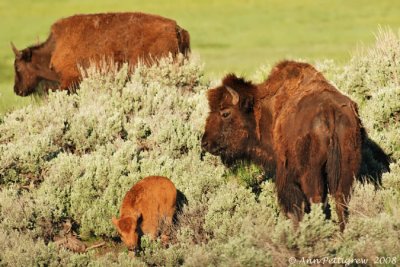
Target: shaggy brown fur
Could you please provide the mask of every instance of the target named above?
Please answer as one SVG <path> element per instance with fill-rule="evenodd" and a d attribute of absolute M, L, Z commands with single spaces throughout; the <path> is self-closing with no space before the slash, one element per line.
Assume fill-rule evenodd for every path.
<path fill-rule="evenodd" d="M 168 178 L 159 176 L 149 176 L 138 182 L 126 193 L 121 206 L 119 220 L 113 217 L 112 220 L 126 246 L 131 249 L 137 248 L 140 238 L 144 234 L 148 234 L 152 239 L 156 238 L 161 222 L 171 226 L 176 207 L 177 191 L 174 185 Z M 165 233 L 161 233 L 162 241 L 167 241 L 168 237 Z"/>
<path fill-rule="evenodd" d="M 47 41 L 37 46 L 32 46 L 20 51 L 13 47 L 16 56 L 15 65 L 15 83 L 14 90 L 16 94 L 23 96 L 28 95 L 33 92 L 41 80 L 59 81 L 61 89 L 69 89 L 80 81 L 81 77 L 78 65 L 86 67 L 92 62 L 98 62 L 105 59 L 112 60 L 117 63 L 127 62 L 134 67 L 140 59 L 147 63 L 151 63 L 156 59 L 166 56 L 170 53 L 175 56 L 179 53 L 186 55 L 190 50 L 190 40 L 189 33 L 184 29 L 178 26 L 175 21 L 158 16 L 140 13 L 107 13 L 105 14 L 77 15 L 62 19 L 53 24 Z"/>
<path fill-rule="evenodd" d="M 223 81 L 223 85 L 208 91 L 210 111 L 202 141 L 202 148 L 213 154 L 221 156 L 224 161 L 243 159 L 251 160 L 264 167 L 276 169 L 276 184 L 279 203 L 286 214 L 297 222 L 302 218 L 304 210 L 308 212 L 310 203 L 325 203 L 327 213 L 327 197 L 328 191 L 335 199 L 341 229 L 344 229 L 347 211 L 346 205 L 349 200 L 354 177 L 358 173 L 361 159 L 361 134 L 362 126 L 359 118 L 356 104 L 337 90 L 317 71 L 309 64 L 290 61 L 283 61 L 275 67 L 266 81 L 257 86 L 229 74 Z M 234 106 L 235 92 L 240 99 Z"/>

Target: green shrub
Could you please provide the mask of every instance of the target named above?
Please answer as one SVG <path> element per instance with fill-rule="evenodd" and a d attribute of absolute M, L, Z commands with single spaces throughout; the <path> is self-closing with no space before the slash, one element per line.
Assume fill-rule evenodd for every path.
<path fill-rule="evenodd" d="M 326 221 L 321 206 L 316 205 L 296 228 L 282 213 L 277 201 L 274 183 L 255 165 L 239 164 L 236 169 L 226 169 L 218 158 L 208 154 L 201 158 L 200 141 L 208 110 L 205 93 L 210 84 L 202 77 L 202 65 L 195 59 L 174 61 L 169 57 L 150 67 L 140 65 L 130 73 L 126 64 L 120 68 L 110 65 L 84 70 L 84 78 L 76 94 L 61 92 L 50 93 L 40 104 L 19 109 L 5 116 L 0 122 L 0 264 L 14 266 L 121 266 L 176 265 L 199 266 L 286 266 L 290 257 L 304 257 L 312 259 L 324 257 L 357 257 L 372 260 L 374 256 L 400 257 L 398 241 L 400 237 L 400 203 L 399 130 L 399 85 L 396 79 L 398 69 L 392 68 L 398 61 L 399 37 L 389 32 L 379 32 L 376 46 L 358 53 L 344 68 L 337 67 L 328 59 L 317 64 L 318 68 L 332 78 L 332 82 L 358 102 L 362 119 L 370 137 L 392 155 L 394 162 L 391 166 L 392 172 L 383 174 L 382 185 L 377 191 L 372 185 L 356 183 L 352 199 L 349 205 L 350 217 L 344 233 L 340 233 L 331 199 L 333 220 Z M 118 216 L 120 204 L 127 190 L 136 182 L 148 175 L 167 175 L 185 195 L 189 203 L 178 216 L 180 222 L 171 229 L 171 243 L 166 247 L 158 240 L 143 239 L 141 253 L 136 257 L 114 246 L 99 252 L 95 250 L 79 254 L 57 247 L 53 240 L 67 220 L 72 221 L 79 238 L 88 243 L 101 239 L 112 245 L 117 234 L 111 222 L 111 216 Z M 268 72 L 264 66 L 255 76 L 260 82 Z M 367 167 L 377 164 L 371 155 Z"/>
<path fill-rule="evenodd" d="M 400 85 L 400 41 L 399 34 L 395 34 L 390 28 L 384 29 L 380 28 L 376 36 L 376 42 L 374 46 L 368 48 L 362 47 L 352 58 L 349 64 L 344 67 L 344 70 L 341 75 L 337 78 L 337 82 L 343 90 L 345 90 L 362 102 L 370 98 L 374 92 L 378 91 L 382 88 L 392 87 Z"/>

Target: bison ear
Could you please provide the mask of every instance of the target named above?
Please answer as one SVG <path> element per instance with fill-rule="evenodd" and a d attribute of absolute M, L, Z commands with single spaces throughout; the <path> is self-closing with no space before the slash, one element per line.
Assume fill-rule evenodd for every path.
<path fill-rule="evenodd" d="M 30 62 L 32 58 L 32 50 L 29 48 L 27 48 L 22 51 L 21 59 L 22 59 L 27 62 Z"/>
<path fill-rule="evenodd" d="M 124 217 L 119 219 L 116 226 L 119 231 L 125 233 L 129 233 L 132 229 L 132 228 L 135 224 L 136 226 L 135 221 L 136 218 L 130 217 Z"/>
<path fill-rule="evenodd" d="M 252 112 L 253 110 L 254 103 L 254 99 L 253 96 L 249 95 L 245 95 L 247 96 L 242 97 L 240 104 L 241 109 L 245 111 L 246 112 Z"/>

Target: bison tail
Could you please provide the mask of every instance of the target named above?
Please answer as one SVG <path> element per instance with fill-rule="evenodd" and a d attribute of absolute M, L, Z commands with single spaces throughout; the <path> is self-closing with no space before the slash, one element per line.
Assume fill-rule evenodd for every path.
<path fill-rule="evenodd" d="M 328 187 L 331 194 L 335 194 L 337 190 L 339 182 L 341 171 L 341 153 L 339 140 L 337 135 L 336 132 L 334 132 L 329 144 L 327 158 L 326 168 L 328 183 Z"/>
<path fill-rule="evenodd" d="M 373 159 L 379 163 L 382 166 L 379 171 L 381 173 L 386 172 L 390 172 L 390 164 L 391 160 L 390 156 L 386 154 L 384 150 L 375 142 L 369 138 L 364 127 L 361 128 L 362 146 L 363 150 L 369 150 L 372 154 Z"/>

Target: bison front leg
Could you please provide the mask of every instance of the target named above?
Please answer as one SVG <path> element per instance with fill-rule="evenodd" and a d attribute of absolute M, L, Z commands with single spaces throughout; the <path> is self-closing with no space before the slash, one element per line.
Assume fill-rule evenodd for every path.
<path fill-rule="evenodd" d="M 278 202 L 288 218 L 292 219 L 296 227 L 302 218 L 305 210 L 307 211 L 309 208 L 309 203 L 304 193 L 301 189 L 300 184 L 296 180 L 296 175 L 294 171 L 288 171 L 286 165 L 282 164 L 277 166 L 276 184 L 277 188 Z"/>
<path fill-rule="evenodd" d="M 169 242 L 173 223 L 172 213 L 172 215 L 168 215 L 164 216 L 160 219 L 159 226 L 159 231 L 162 244 L 166 247 Z"/>

